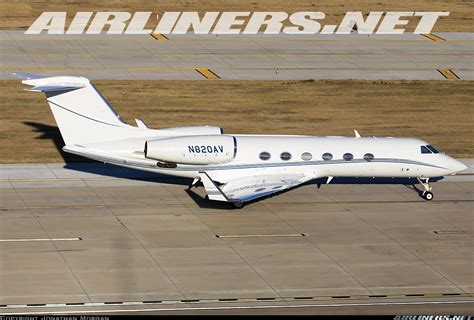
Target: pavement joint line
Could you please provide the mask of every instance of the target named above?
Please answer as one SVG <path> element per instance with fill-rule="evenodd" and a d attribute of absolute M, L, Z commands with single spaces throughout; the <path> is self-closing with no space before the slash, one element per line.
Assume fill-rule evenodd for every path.
<path fill-rule="evenodd" d="M 437 36 L 433 34 L 423 34 L 421 35 L 433 41 L 438 42 L 446 42 L 447 40 L 441 37 Z"/>
<path fill-rule="evenodd" d="M 432 232 L 434 233 L 437 234 L 474 234 L 474 230 L 436 230 Z"/>
<path fill-rule="evenodd" d="M 343 300 L 350 300 L 354 301 L 367 299 L 377 301 L 380 303 L 391 303 L 377 299 L 370 295 L 357 295 L 353 296 L 329 296 L 307 297 L 285 297 L 281 298 L 277 297 L 245 298 L 200 299 L 167 300 L 127 301 L 84 302 L 54 303 L 9 304 L 0 305 L 0 309 L 43 308 L 41 309 L 50 308 L 79 307 L 92 307 L 115 306 L 144 305 L 149 305 L 158 304 L 162 305 L 185 304 L 201 304 L 235 302 L 266 302 L 270 301 L 277 302 L 293 302 L 296 300 L 316 301 Z M 444 293 L 440 294 L 432 293 L 424 294 L 387 295 L 382 300 L 405 298 L 405 299 L 418 298 L 444 298 L 448 295 L 452 295 L 452 297 L 474 297 L 474 293 L 456 293 L 450 294 Z M 460 303 L 460 301 L 451 300 L 449 301 L 410 301 L 402 302 L 398 301 L 392 303 L 428 303 L 432 302 L 443 303 Z M 461 300 L 465 303 L 474 303 L 474 300 Z"/>
<path fill-rule="evenodd" d="M 454 80 L 459 80 L 460 78 L 459 76 L 450 69 L 437 69 L 438 72 L 442 74 L 445 79 Z"/>
<path fill-rule="evenodd" d="M 152 33 L 150 34 L 155 40 L 160 41 L 168 41 L 169 39 L 168 37 L 162 34 L 156 33 Z"/>
<path fill-rule="evenodd" d="M 210 69 L 208 68 L 195 68 L 196 71 L 203 76 L 208 79 L 220 79 L 220 77 Z"/>
<path fill-rule="evenodd" d="M 424 294 L 420 293 L 418 294 L 403 294 L 381 295 L 353 295 L 325 296 L 303 297 L 267 297 L 245 298 L 230 298 L 208 299 L 191 299 L 169 300 L 155 300 L 133 301 L 115 301 L 93 302 L 79 302 L 57 303 L 42 303 L 20 304 L 4 304 L 0 305 L 0 309 L 31 308 L 57 308 L 73 306 L 88 307 L 93 307 L 117 305 L 141 305 L 164 304 L 185 304 L 190 303 L 197 304 L 232 302 L 265 302 L 269 301 L 290 302 L 297 300 L 315 300 L 319 301 L 340 300 L 367 300 L 365 299 L 376 300 L 382 297 L 384 300 L 392 299 L 429 298 L 460 297 L 464 298 L 469 297 L 474 297 L 474 293 L 428 293 Z"/>
<path fill-rule="evenodd" d="M 372 68 L 358 67 L 349 67 L 345 68 L 335 67 L 270 67 L 261 67 L 257 68 L 245 67 L 230 68 L 224 67 L 214 67 L 211 69 L 226 70 L 251 70 L 249 71 L 258 70 L 267 70 L 274 71 L 277 69 L 281 71 L 303 71 L 307 70 L 316 71 L 320 70 L 333 71 L 357 71 L 361 70 L 368 71 L 426 71 L 434 70 L 431 68 L 380 68 L 376 67 Z M 183 67 L 101 67 L 101 69 L 115 71 L 124 71 L 122 70 L 131 71 L 199 71 L 196 69 L 204 69 L 211 70 L 207 68 Z M 79 71 L 96 70 L 98 67 L 0 67 L 0 71 L 69 71 Z M 456 70 L 467 71 L 473 71 L 473 69 L 463 68 L 459 68 Z M 220 77 L 213 72 L 212 72 L 216 77 Z M 440 70 L 451 70 L 449 69 L 437 69 Z"/>
<path fill-rule="evenodd" d="M 336 52 L 338 53 L 330 52 L 295 52 L 287 51 L 280 53 L 257 52 L 253 51 L 225 52 L 222 51 L 218 52 L 174 52 L 160 51 L 159 55 L 174 55 L 178 56 L 189 55 L 195 56 L 202 55 L 239 55 L 237 56 L 246 55 L 259 55 L 274 56 L 274 55 L 303 56 L 354 56 L 354 53 Z M 385 57 L 400 56 L 418 56 L 418 53 L 374 53 L 366 52 L 364 53 L 357 54 L 357 56 L 381 56 Z M 36 51 L 29 53 L 30 56 L 47 54 L 47 56 L 56 55 L 64 56 L 65 53 L 69 56 L 74 55 L 83 55 L 83 52 L 53 52 L 55 53 Z M 2 56 L 18 56 L 18 51 L 6 52 L 8 51 L 3 49 Z M 429 56 L 452 56 L 452 53 L 430 53 Z M 460 53 L 454 55 L 459 56 L 463 56 L 470 57 L 474 55 L 470 53 Z M 110 55 L 122 56 L 124 52 L 115 52 L 107 54 Z"/>
<path fill-rule="evenodd" d="M 157 205 L 155 204 L 128 205 L 112 205 L 108 204 L 106 205 L 69 205 L 47 206 L 22 206 L 0 207 L 0 211 L 16 210 L 25 209 L 44 209 L 67 208 L 144 208 L 153 207 Z M 294 204 L 383 204 L 406 203 L 426 203 L 419 200 L 408 200 L 404 201 L 333 201 L 295 202 L 284 202 L 289 205 Z M 465 203 L 474 202 L 474 199 L 459 199 L 457 200 L 436 200 L 430 203 Z M 268 203 L 265 205 L 279 205 L 279 203 Z"/>
<path fill-rule="evenodd" d="M 312 307 L 343 307 L 366 306 L 374 306 L 417 305 L 431 305 L 454 304 L 472 304 L 474 301 L 468 300 L 464 301 L 428 301 L 396 302 L 384 302 L 362 303 L 315 304 L 297 305 L 271 305 L 249 306 L 198 307 L 190 307 L 168 308 L 129 309 L 97 310 L 52 311 L 40 312 L 36 311 L 33 313 L 23 312 L 9 313 L 12 315 L 45 314 L 70 314 L 109 313 L 140 312 L 173 311 L 187 311 L 210 310 L 230 310 L 273 309 L 309 308 Z"/>
<path fill-rule="evenodd" d="M 215 235 L 216 238 L 253 238 L 272 237 L 305 237 L 306 235 L 302 233 L 298 233 L 294 234 L 252 234 L 232 235 Z"/>
<path fill-rule="evenodd" d="M 73 238 L 35 238 L 11 239 L 0 239 L 0 242 L 33 242 L 52 241 L 80 241 L 84 239 L 81 237 L 75 237 Z"/>

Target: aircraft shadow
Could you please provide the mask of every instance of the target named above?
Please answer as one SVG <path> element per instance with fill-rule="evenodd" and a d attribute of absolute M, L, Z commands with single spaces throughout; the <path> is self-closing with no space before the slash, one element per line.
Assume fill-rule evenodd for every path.
<path fill-rule="evenodd" d="M 168 184 L 189 185 L 191 184 L 192 179 L 169 176 L 156 173 L 149 172 L 106 164 L 79 156 L 67 153 L 62 150 L 64 143 L 59 130 L 58 127 L 36 122 L 29 122 L 25 121 L 24 124 L 34 128 L 34 131 L 41 134 L 35 139 L 51 140 L 65 163 L 64 168 L 82 172 L 118 178 L 125 178 L 133 180 L 148 181 Z"/>
<path fill-rule="evenodd" d="M 202 197 L 202 196 L 196 193 L 191 189 L 186 189 L 185 191 L 190 197 L 200 208 L 209 209 L 229 210 L 233 210 L 235 209 L 232 203 L 209 200 L 206 196 Z M 203 186 L 199 184 L 199 188 Z"/>
<path fill-rule="evenodd" d="M 91 163 L 95 162 L 95 161 L 82 157 L 73 154 L 69 154 L 63 151 L 62 148 L 64 146 L 64 142 L 62 138 L 59 130 L 57 126 L 53 126 L 46 124 L 28 121 L 21 122 L 34 129 L 33 131 L 41 134 L 34 139 L 45 140 L 51 140 L 54 144 L 57 150 L 63 159 L 64 163 Z"/>

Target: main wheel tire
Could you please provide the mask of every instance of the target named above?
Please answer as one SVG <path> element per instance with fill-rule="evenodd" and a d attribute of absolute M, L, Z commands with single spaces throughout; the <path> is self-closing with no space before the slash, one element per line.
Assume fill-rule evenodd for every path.
<path fill-rule="evenodd" d="M 234 208 L 239 209 L 240 209 L 244 206 L 244 202 L 242 201 L 237 201 L 233 202 L 233 204 Z"/>
<path fill-rule="evenodd" d="M 434 196 L 432 192 L 426 191 L 425 190 L 422 194 L 422 196 L 425 200 L 430 201 L 432 200 Z"/>

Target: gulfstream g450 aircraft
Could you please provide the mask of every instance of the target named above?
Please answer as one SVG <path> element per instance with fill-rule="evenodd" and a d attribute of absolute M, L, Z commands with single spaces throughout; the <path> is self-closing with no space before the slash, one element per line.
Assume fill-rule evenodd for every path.
<path fill-rule="evenodd" d="M 141 120 L 136 120 L 137 127 L 125 123 L 87 78 L 62 76 L 54 77 L 43 77 L 22 73 L 14 73 L 24 84 L 32 86 L 29 91 L 44 92 L 65 143 L 64 151 L 111 164 L 170 175 L 194 178 L 192 186 L 201 180 L 210 200 L 233 202 L 236 207 L 241 207 L 246 202 L 297 186 L 314 179 L 327 177 L 327 184 L 334 177 L 408 177 L 417 178 L 423 187 L 422 197 L 430 201 L 433 197 L 428 178 L 454 174 L 467 168 L 461 163 L 440 152 L 423 140 L 411 138 L 388 138 L 360 137 L 357 131 L 354 137 L 325 137 L 274 135 L 238 135 L 224 134 L 222 128 L 211 126 L 178 127 L 157 130 L 148 128 Z"/>

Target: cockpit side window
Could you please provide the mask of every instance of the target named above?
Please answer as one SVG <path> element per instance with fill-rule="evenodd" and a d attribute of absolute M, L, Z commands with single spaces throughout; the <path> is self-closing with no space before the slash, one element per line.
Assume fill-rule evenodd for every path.
<path fill-rule="evenodd" d="M 439 152 L 436 148 L 431 145 L 427 145 L 426 147 L 435 154 L 439 153 Z"/>
<path fill-rule="evenodd" d="M 421 153 L 424 154 L 431 154 L 432 152 L 425 146 L 421 146 Z"/>

